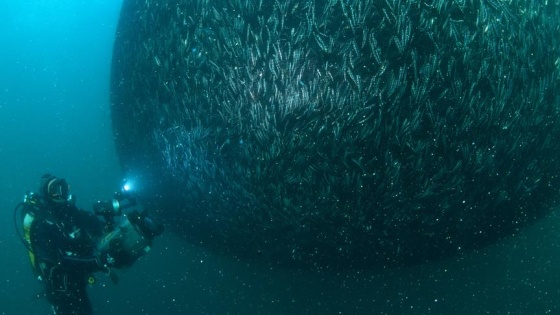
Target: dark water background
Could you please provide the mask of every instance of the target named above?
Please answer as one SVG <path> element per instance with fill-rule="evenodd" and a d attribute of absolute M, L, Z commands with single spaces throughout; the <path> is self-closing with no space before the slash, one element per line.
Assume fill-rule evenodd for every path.
<path fill-rule="evenodd" d="M 89 290 L 96 314 L 491 314 L 559 314 L 560 286 L 560 215 L 554 213 L 521 233 L 482 250 L 449 260 L 409 268 L 377 271 L 357 271 L 335 274 L 280 269 L 248 264 L 210 253 L 201 248 L 184 243 L 169 233 L 158 239 L 152 252 L 129 270 L 121 273 L 121 283 L 116 286 L 99 274 L 98 283 Z M 42 289 L 31 273 L 25 250 L 16 236 L 12 222 L 13 209 L 27 190 L 35 190 L 39 176 L 48 171 L 68 179 L 81 207 L 91 209 L 90 204 L 97 199 L 109 198 L 125 176 L 120 170 L 112 141 L 109 105 L 109 74 L 112 45 L 120 4 L 118 0 L 60 1 L 3 0 L 0 4 L 0 208 L 4 210 L 0 220 L 0 314 L 47 314 L 48 304 L 39 296 Z"/>

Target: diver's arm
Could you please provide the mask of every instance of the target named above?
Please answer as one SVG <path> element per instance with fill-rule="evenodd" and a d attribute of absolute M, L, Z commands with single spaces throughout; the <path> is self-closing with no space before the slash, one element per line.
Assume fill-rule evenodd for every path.
<path fill-rule="evenodd" d="M 100 271 L 105 269 L 104 264 L 105 266 L 104 260 L 98 255 L 93 255 L 86 257 L 80 257 L 72 255 L 72 253 L 60 253 L 59 256 L 58 263 L 61 267 L 65 269 L 77 271 L 92 272 Z"/>
<path fill-rule="evenodd" d="M 103 223 L 90 213 L 76 208 L 75 209 L 73 219 L 76 224 L 80 229 L 82 235 L 80 239 L 82 246 L 91 248 L 91 254 L 86 255 L 69 251 L 64 251 L 64 248 L 59 249 L 58 256 L 59 265 L 70 270 L 78 270 L 88 272 L 93 272 L 107 269 L 106 254 L 99 253 L 93 248 L 95 248 L 94 244 L 99 237 L 100 239 L 103 229 Z"/>

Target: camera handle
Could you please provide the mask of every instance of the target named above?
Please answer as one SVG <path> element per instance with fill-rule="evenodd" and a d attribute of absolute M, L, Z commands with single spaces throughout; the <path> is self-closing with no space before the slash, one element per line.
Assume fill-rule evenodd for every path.
<path fill-rule="evenodd" d="M 115 192 L 115 195 L 113 199 L 108 201 L 98 201 L 93 204 L 93 209 L 95 214 L 103 217 L 106 223 L 105 230 L 107 232 L 113 231 L 115 224 L 115 217 L 122 215 L 122 210 L 133 207 L 137 205 L 136 199 L 125 193 L 121 192 Z"/>

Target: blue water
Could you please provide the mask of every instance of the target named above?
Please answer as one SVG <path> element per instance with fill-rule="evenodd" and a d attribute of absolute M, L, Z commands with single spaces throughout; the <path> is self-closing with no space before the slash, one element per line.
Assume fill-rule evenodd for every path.
<path fill-rule="evenodd" d="M 122 177 L 112 141 L 109 105 L 109 71 L 113 39 L 119 12 L 120 1 L 77 1 L 73 0 L 57 1 L 6 0 L 0 3 L 0 206 L 5 214 L 0 217 L 0 247 L 2 251 L 2 261 L 0 293 L 0 314 L 45 314 L 47 310 L 45 300 L 34 298 L 40 291 L 39 283 L 34 279 L 22 246 L 15 235 L 12 219 L 12 209 L 22 198 L 27 190 L 36 190 L 40 175 L 48 171 L 68 179 L 80 206 L 86 208 L 97 198 L 109 198 L 120 183 Z"/>
<path fill-rule="evenodd" d="M 482 250 L 449 260 L 404 269 L 326 274 L 255 266 L 210 253 L 199 247 L 183 243 L 169 232 L 156 241 L 153 251 L 126 272 L 120 272 L 121 282 L 115 287 L 104 275 L 99 275 L 97 284 L 89 289 L 96 314 L 416 314 L 557 314 L 560 297 L 560 216 L 553 214 L 517 235 Z M 3 0 L 0 6 L 0 206 L 4 214 L 0 218 L 0 263 L 0 314 L 46 314 L 49 306 L 40 295 L 41 287 L 31 273 L 25 250 L 17 238 L 13 227 L 12 210 L 27 190 L 35 190 L 40 175 L 47 171 L 63 177 L 69 181 L 81 207 L 88 209 L 94 200 L 108 198 L 126 175 L 119 168 L 112 137 L 109 103 L 109 73 L 113 40 L 120 4 L 118 0 L 62 1 Z"/>

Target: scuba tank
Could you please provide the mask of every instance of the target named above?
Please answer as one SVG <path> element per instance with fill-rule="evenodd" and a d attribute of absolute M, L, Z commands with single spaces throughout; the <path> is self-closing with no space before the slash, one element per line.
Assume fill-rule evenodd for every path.
<path fill-rule="evenodd" d="M 35 261 L 35 257 L 34 253 L 31 249 L 31 226 L 35 218 L 34 214 L 31 212 L 27 212 L 25 215 L 23 222 L 23 230 L 24 234 L 23 235 L 26 243 L 28 244 L 29 248 L 28 253 L 31 265 L 36 268 Z"/>
<path fill-rule="evenodd" d="M 31 228 L 34 221 L 36 217 L 36 213 L 39 208 L 40 199 L 33 193 L 29 193 L 24 196 L 24 201 L 20 203 L 15 207 L 14 212 L 14 223 L 16 230 L 18 236 L 28 251 L 28 255 L 30 260 L 31 265 L 35 272 L 39 272 L 36 258 L 31 241 Z M 20 230 L 20 226 L 18 223 L 18 213 L 20 213 L 20 219 L 23 222 L 22 227 L 23 232 Z"/>

